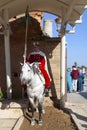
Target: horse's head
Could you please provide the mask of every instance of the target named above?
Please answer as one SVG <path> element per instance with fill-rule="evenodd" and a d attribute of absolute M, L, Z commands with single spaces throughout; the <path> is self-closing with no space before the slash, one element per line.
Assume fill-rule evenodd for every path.
<path fill-rule="evenodd" d="M 31 80 L 32 72 L 32 65 L 28 63 L 24 63 L 22 66 L 20 75 L 20 79 L 22 84 L 26 84 Z"/>

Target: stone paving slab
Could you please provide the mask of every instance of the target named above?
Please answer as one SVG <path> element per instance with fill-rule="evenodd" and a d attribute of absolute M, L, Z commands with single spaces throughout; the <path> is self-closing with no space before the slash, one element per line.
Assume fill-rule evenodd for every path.
<path fill-rule="evenodd" d="M 66 107 L 68 110 L 70 114 L 76 125 L 79 130 L 87 130 L 87 105 L 82 105 L 84 106 L 78 105 L 66 105 Z"/>
<path fill-rule="evenodd" d="M 83 92 L 79 93 L 68 93 L 67 96 L 67 102 L 65 104 L 65 108 L 67 108 L 67 109 L 70 113 L 70 114 L 78 129 L 79 130 L 87 130 L 87 92 Z"/>
<path fill-rule="evenodd" d="M 82 104 L 87 104 L 87 92 L 83 92 L 79 93 L 67 93 L 67 102 L 70 103 L 76 103 L 79 104 L 77 103 Z"/>
<path fill-rule="evenodd" d="M 7 119 L 9 120 L 5 119 L 0 119 L 0 130 L 12 130 L 13 126 L 16 124 L 17 120 L 18 119 Z"/>
<path fill-rule="evenodd" d="M 17 122 L 14 126 L 15 127 L 11 130 L 19 130 L 19 127 L 20 129 L 22 122 L 23 124 L 24 116 L 21 116 Z"/>
<path fill-rule="evenodd" d="M 19 100 L 15 101 L 9 100 L 2 100 L 4 101 L 0 102 L 0 130 L 13 130 L 14 127 L 17 123 L 21 116 L 23 116 L 23 113 L 25 112 L 23 112 L 26 107 L 26 104 L 27 100 Z M 15 129 L 18 130 L 20 129 Z"/>
<path fill-rule="evenodd" d="M 11 118 L 15 119 L 16 117 L 16 119 L 20 117 L 22 114 L 23 116 L 23 111 L 20 109 L 9 109 L 1 110 L 0 108 L 0 119 L 7 118 L 8 119 L 9 117 L 9 119 Z"/>

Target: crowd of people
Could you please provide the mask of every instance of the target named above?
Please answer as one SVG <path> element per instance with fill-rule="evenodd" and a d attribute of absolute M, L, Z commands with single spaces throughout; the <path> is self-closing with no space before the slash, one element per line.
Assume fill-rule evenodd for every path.
<path fill-rule="evenodd" d="M 84 74 L 82 70 L 82 68 L 74 66 L 72 66 L 72 69 L 68 68 L 67 71 L 67 90 L 69 93 L 74 92 L 80 92 L 84 90 L 83 83 L 84 85 Z"/>

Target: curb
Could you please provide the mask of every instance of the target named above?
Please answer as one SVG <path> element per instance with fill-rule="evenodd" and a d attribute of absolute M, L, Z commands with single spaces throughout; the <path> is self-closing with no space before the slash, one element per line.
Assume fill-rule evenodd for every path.
<path fill-rule="evenodd" d="M 78 130 L 84 130 L 83 127 L 82 128 L 78 121 L 75 115 L 74 114 L 70 114 L 72 119 L 76 126 Z"/>
<path fill-rule="evenodd" d="M 84 130 L 84 129 L 80 124 L 78 121 L 78 120 L 75 114 L 72 113 L 72 110 L 69 110 L 69 113 L 72 119 L 78 130 Z"/>
<path fill-rule="evenodd" d="M 17 122 L 12 130 L 19 130 L 20 127 L 23 122 L 24 118 L 24 116 L 21 116 L 17 121 Z"/>

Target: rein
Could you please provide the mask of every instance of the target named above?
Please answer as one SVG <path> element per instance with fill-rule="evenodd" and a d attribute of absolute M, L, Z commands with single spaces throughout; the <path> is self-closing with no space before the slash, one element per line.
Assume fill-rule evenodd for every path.
<path fill-rule="evenodd" d="M 42 83 L 44 84 L 43 81 L 39 68 L 36 68 L 33 63 L 33 70 L 34 68 L 38 71 L 35 71 L 35 72 L 38 76 Z"/>
<path fill-rule="evenodd" d="M 43 83 L 44 85 L 43 80 L 40 73 L 38 72 L 37 74 L 39 77 L 42 83 Z"/>

